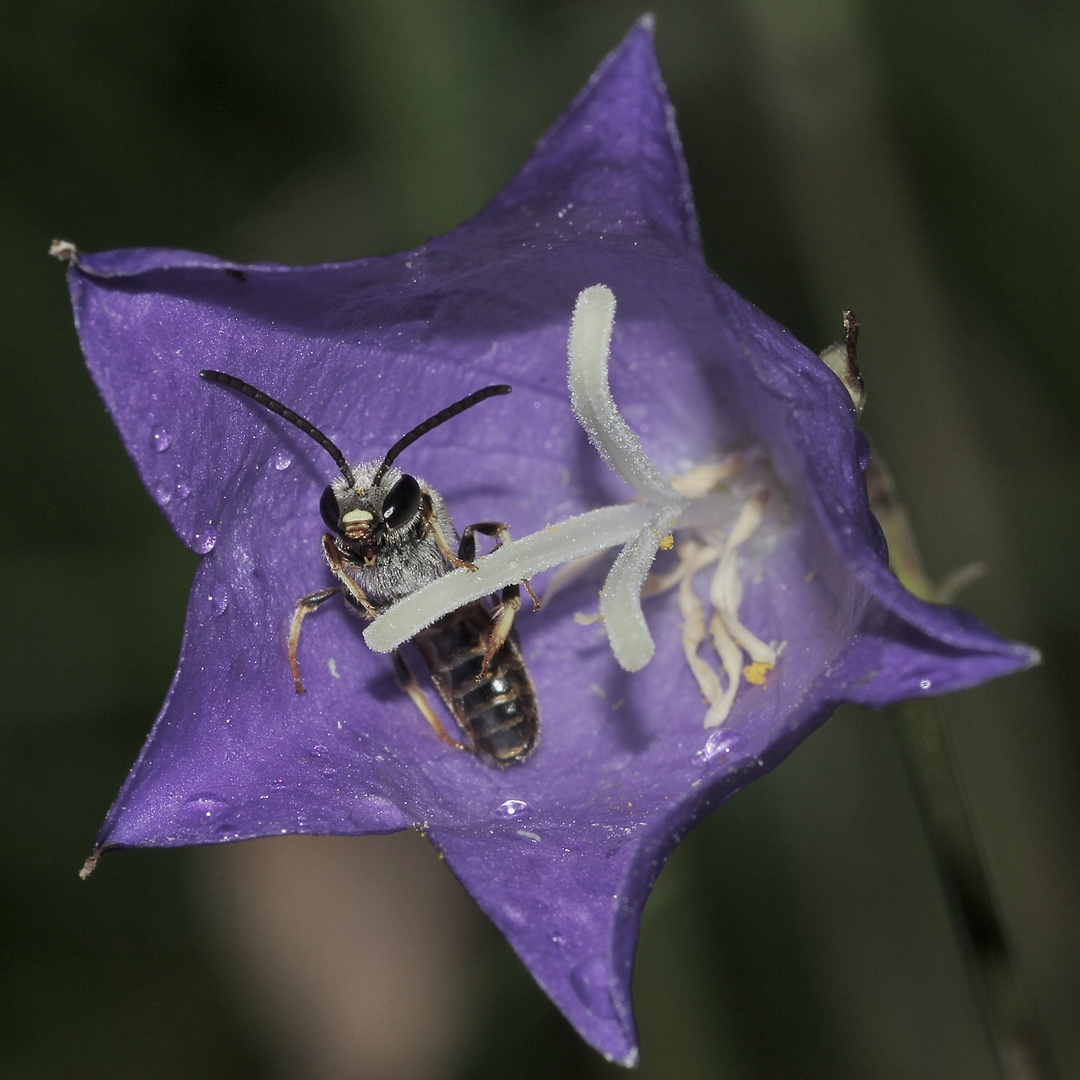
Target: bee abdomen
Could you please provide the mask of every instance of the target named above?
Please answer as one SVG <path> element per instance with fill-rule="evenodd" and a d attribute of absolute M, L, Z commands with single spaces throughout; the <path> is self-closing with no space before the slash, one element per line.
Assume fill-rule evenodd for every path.
<path fill-rule="evenodd" d="M 478 680 L 492 627 L 490 611 L 480 603 L 472 603 L 444 617 L 415 638 L 437 689 L 460 727 L 470 736 L 475 751 L 504 766 L 523 761 L 537 744 L 539 731 L 539 712 L 535 692 L 516 643 L 509 638 L 496 653 L 485 675 Z"/>

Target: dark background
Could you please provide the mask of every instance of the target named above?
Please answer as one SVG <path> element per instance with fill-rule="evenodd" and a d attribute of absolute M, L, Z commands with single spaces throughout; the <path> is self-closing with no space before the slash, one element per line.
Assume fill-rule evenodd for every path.
<path fill-rule="evenodd" d="M 173 670 L 195 557 L 182 549 L 142 490 L 80 362 L 61 266 L 45 256 L 54 235 L 91 250 L 133 246 L 189 247 L 241 260 L 316 262 L 414 247 L 476 211 L 523 162 L 533 144 L 641 11 L 623 0 L 33 0 L 0 1 L 0 360 L 4 377 L 0 495 L 1 632 L 0 808 L 6 831 L 0 873 L 0 1076 L 231 1079 L 291 1075 L 286 1053 L 259 1021 L 215 923 L 207 851 L 132 852 L 111 857 L 85 885 L 75 874 L 160 704 Z M 897 478 L 934 578 L 978 559 L 991 567 L 960 601 L 1002 632 L 1043 649 L 1042 669 L 945 701 L 946 725 L 1008 929 L 1063 1077 L 1080 1077 L 1080 827 L 1078 801 L 1080 361 L 1080 6 L 1051 0 L 660 0 L 657 48 L 679 116 L 710 262 L 722 277 L 817 350 L 840 336 L 840 309 L 858 310 L 870 400 L 864 423 Z M 896 748 L 881 715 L 845 709 L 783 765 L 701 826 L 672 859 L 646 912 L 636 983 L 645 1077 L 929 1079 L 994 1077 L 994 1069 Z M 470 1001 L 461 1045 L 431 1074 L 470 1078 L 616 1075 L 564 1023 L 489 926 L 469 930 Z"/>

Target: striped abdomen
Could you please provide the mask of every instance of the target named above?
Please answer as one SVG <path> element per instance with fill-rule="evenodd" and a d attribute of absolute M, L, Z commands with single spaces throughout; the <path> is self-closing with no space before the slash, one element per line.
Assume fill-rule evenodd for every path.
<path fill-rule="evenodd" d="M 474 602 L 446 615 L 414 638 L 436 687 L 459 726 L 471 738 L 476 753 L 490 757 L 497 765 L 504 766 L 524 761 L 538 741 L 540 717 L 535 692 L 519 650 L 511 636 L 496 653 L 486 674 L 477 681 L 492 629 L 491 612 L 482 602 Z"/>

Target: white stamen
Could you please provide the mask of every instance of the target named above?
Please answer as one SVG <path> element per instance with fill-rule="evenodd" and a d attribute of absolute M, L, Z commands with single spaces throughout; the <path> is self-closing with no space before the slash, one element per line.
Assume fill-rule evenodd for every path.
<path fill-rule="evenodd" d="M 575 559 L 559 567 L 549 578 L 543 593 L 542 602 L 545 606 L 560 592 L 577 580 L 605 557 L 605 551 L 598 551 L 590 555 Z"/>
<path fill-rule="evenodd" d="M 758 638 L 740 622 L 738 615 L 743 589 L 736 562 L 737 550 L 756 530 L 763 518 L 768 499 L 768 492 L 761 489 L 745 504 L 726 541 L 717 569 L 710 586 L 710 599 L 731 638 L 750 656 L 752 661 L 775 666 L 777 652 Z"/>
<path fill-rule="evenodd" d="M 678 575 L 678 601 L 682 624 L 682 643 L 685 658 L 709 707 L 704 726 L 717 726 L 726 718 L 727 708 L 721 712 L 725 695 L 716 672 L 697 653 L 705 638 L 704 606 L 693 590 L 693 579 L 696 572 L 718 558 L 718 552 L 712 548 L 690 543 L 683 546 L 680 552 L 681 564 L 674 573 Z"/>
<path fill-rule="evenodd" d="M 719 612 L 714 612 L 710 625 L 712 641 L 729 684 L 720 701 L 713 703 L 703 722 L 706 728 L 723 725 L 730 711 L 740 684 L 742 663 L 742 654 L 738 645 L 727 631 Z"/>
<path fill-rule="evenodd" d="M 745 464 L 744 455 L 732 454 L 720 461 L 698 464 L 686 472 L 670 478 L 669 482 L 676 491 L 688 499 L 699 499 L 716 490 L 721 483 L 734 477 Z"/>

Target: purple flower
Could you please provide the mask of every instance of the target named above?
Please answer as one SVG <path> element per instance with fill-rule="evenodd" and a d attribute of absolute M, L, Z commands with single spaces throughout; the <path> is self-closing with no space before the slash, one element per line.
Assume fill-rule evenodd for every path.
<path fill-rule="evenodd" d="M 1032 664 L 1032 650 L 1003 642 L 965 613 L 916 601 L 892 576 L 862 480 L 869 453 L 844 386 L 812 352 L 717 280 L 705 266 L 678 138 L 644 19 L 599 70 L 510 185 L 472 221 L 410 253 L 318 267 L 240 266 L 195 253 L 142 249 L 76 257 L 69 273 L 80 337 L 91 371 L 146 485 L 184 543 L 204 556 L 195 576 L 178 670 L 158 720 L 97 839 L 100 848 L 215 843 L 289 832 L 363 834 L 420 826 L 576 1029 L 606 1056 L 630 1065 L 637 1057 L 629 981 L 641 909 L 665 859 L 691 826 L 785 756 L 844 700 L 878 706 L 908 697 L 952 691 Z M 441 492 L 457 524 L 502 519 L 522 541 L 445 580 L 488 588 L 588 552 L 539 614 L 521 613 L 516 621 L 543 717 L 540 746 L 526 763 L 503 769 L 441 743 L 395 683 L 389 658 L 364 645 L 364 625 L 335 600 L 307 620 L 299 652 L 307 693 L 295 694 L 284 647 L 296 599 L 333 583 L 321 556 L 320 494 L 338 470 L 315 442 L 258 404 L 197 377 L 202 368 L 220 369 L 254 384 L 327 431 L 353 463 L 379 460 L 401 433 L 473 389 L 503 381 L 515 388 L 434 430 L 405 451 L 397 464 Z M 421 624 L 461 598 L 405 600 L 402 617 Z M 601 598 L 602 624 L 590 625 L 607 568 L 595 550 L 622 546 Z M 396 637 L 379 619 L 368 634 L 386 649 Z M 573 316 L 570 391 L 565 360 Z"/>

